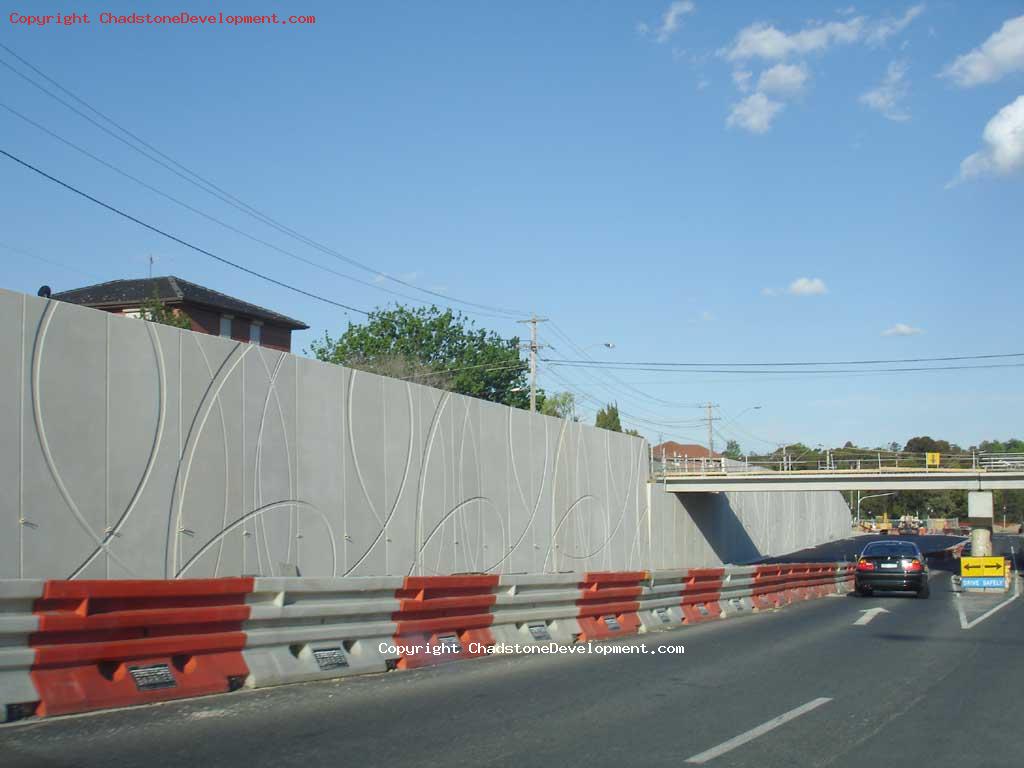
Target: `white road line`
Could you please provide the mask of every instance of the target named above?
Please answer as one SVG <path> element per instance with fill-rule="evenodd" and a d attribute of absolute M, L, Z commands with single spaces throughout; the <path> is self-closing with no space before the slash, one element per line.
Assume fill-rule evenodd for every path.
<path fill-rule="evenodd" d="M 967 620 L 960 593 L 954 593 L 962 630 L 968 630 L 985 620 L 1010 603 L 1019 598 L 1020 594 L 1020 581 L 1015 571 L 1010 573 L 1014 581 L 1014 594 L 1006 600 L 992 608 L 984 614 L 969 622 Z"/>
<path fill-rule="evenodd" d="M 813 700 L 768 721 L 746 732 L 703 752 L 688 758 L 685 762 L 693 764 L 703 764 L 753 740 L 778 727 L 831 701 L 831 698 L 822 697 Z"/>
<path fill-rule="evenodd" d="M 884 613 L 889 613 L 889 611 L 881 607 L 877 607 L 860 611 L 863 615 L 852 624 L 855 626 L 861 626 L 866 625 L 872 621 L 877 615 Z"/>

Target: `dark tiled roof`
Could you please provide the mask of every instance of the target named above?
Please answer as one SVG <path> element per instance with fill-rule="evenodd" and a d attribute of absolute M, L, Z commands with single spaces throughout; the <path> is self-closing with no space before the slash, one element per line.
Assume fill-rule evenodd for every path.
<path fill-rule="evenodd" d="M 174 276 L 164 276 L 149 278 L 116 280 L 52 294 L 52 299 L 93 307 L 106 307 L 139 304 L 156 294 L 161 301 L 170 304 L 187 302 L 205 306 L 227 313 L 256 319 L 297 330 L 303 330 L 309 328 L 305 323 L 261 307 Z"/>

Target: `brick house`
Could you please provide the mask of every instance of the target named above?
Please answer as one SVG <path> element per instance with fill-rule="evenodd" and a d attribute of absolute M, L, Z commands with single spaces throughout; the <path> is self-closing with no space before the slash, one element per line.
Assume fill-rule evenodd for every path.
<path fill-rule="evenodd" d="M 666 441 L 653 447 L 652 452 L 655 459 L 660 460 L 687 459 L 716 458 L 722 458 L 722 453 L 709 453 L 708 447 L 694 444 L 683 444 L 673 441 Z"/>
<path fill-rule="evenodd" d="M 191 321 L 191 330 L 257 344 L 286 352 L 291 351 L 291 333 L 295 330 L 306 330 L 308 326 L 300 321 L 174 276 L 116 280 L 52 294 L 52 299 L 86 306 L 118 314 L 137 317 L 144 302 L 155 297 L 177 314 L 186 316 Z"/>

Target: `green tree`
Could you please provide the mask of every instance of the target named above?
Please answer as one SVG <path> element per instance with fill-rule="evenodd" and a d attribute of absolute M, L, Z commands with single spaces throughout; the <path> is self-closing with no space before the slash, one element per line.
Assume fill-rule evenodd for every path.
<path fill-rule="evenodd" d="M 617 403 L 610 403 L 596 413 L 595 426 L 601 428 L 617 432 L 622 432 L 622 427 Z"/>
<path fill-rule="evenodd" d="M 624 429 L 622 434 L 624 434 L 636 437 L 642 437 L 639 431 L 635 429 Z"/>
<path fill-rule="evenodd" d="M 558 392 L 545 396 L 542 404 L 539 409 L 543 414 L 564 419 L 568 419 L 573 417 L 575 413 L 575 395 L 571 392 Z"/>
<path fill-rule="evenodd" d="M 319 360 L 444 388 L 454 392 L 519 408 L 528 407 L 529 397 L 527 382 L 528 365 L 520 358 L 518 337 L 505 339 L 493 331 L 477 327 L 462 314 L 434 306 L 413 308 L 398 305 L 372 312 L 363 324 L 351 324 L 337 339 L 325 332 L 323 339 L 312 343 L 307 352 Z M 543 393 L 538 391 L 538 406 L 543 407 Z"/>
<path fill-rule="evenodd" d="M 731 439 L 727 441 L 727 445 L 723 453 L 725 457 L 735 460 L 740 460 L 743 455 L 741 447 L 738 441 Z"/>
<path fill-rule="evenodd" d="M 152 295 L 143 302 L 139 310 L 139 316 L 143 319 L 162 324 L 183 329 L 191 329 L 191 321 L 189 317 L 168 306 L 161 301 L 155 288 Z"/>

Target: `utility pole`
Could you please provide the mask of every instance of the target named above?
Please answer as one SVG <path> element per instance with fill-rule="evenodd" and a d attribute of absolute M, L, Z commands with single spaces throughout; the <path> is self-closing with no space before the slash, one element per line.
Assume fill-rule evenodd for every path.
<path fill-rule="evenodd" d="M 540 322 L 546 322 L 548 318 L 540 318 L 534 315 L 528 320 L 521 320 L 516 322 L 523 323 L 529 323 L 531 326 L 531 339 L 529 344 L 524 346 L 530 351 L 530 413 L 536 412 L 536 390 L 537 368 L 537 351 L 545 345 L 538 345 L 537 332 L 537 324 Z M 524 348 L 522 344 L 520 348 Z"/>
<path fill-rule="evenodd" d="M 709 401 L 705 405 L 707 412 L 708 445 L 709 459 L 713 457 L 714 451 L 713 428 L 713 422 L 720 419 L 713 415 L 713 409 L 719 407 L 718 404 L 715 404 Z"/>

